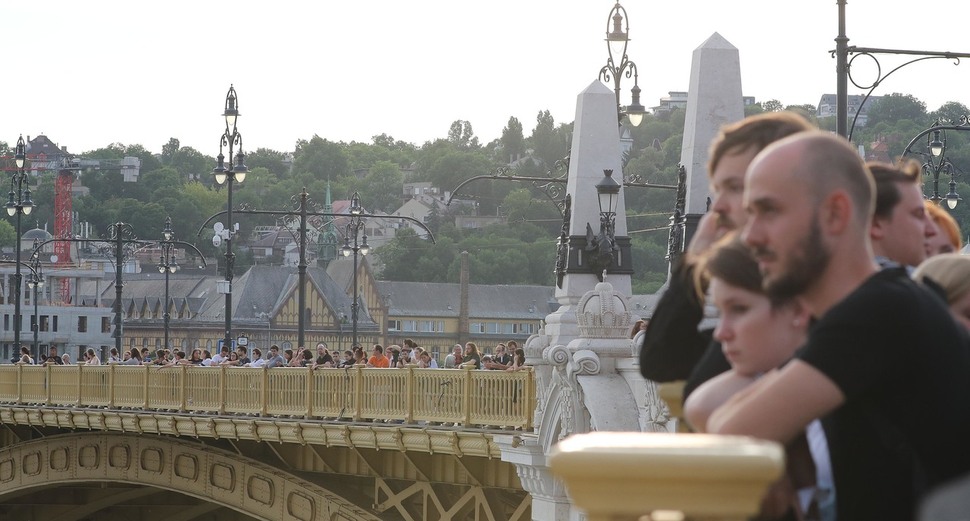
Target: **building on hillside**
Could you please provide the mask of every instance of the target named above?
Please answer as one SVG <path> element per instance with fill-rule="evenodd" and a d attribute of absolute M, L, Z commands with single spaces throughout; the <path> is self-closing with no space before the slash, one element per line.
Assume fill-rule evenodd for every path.
<path fill-rule="evenodd" d="M 658 105 L 650 108 L 651 112 L 656 114 L 669 112 L 674 109 L 679 109 L 686 110 L 687 106 L 689 93 L 686 91 L 668 91 L 668 95 L 660 98 Z M 747 107 L 756 103 L 754 96 L 742 96 L 743 105 Z"/>
<path fill-rule="evenodd" d="M 259 230 L 254 232 L 254 238 L 248 246 L 253 255 L 254 262 L 288 266 L 298 266 L 300 258 L 299 249 L 300 236 L 296 230 L 299 226 L 297 221 L 292 228 L 283 226 L 263 227 Z M 318 249 L 316 241 L 317 230 L 309 225 L 306 241 L 306 256 L 308 264 L 316 260 Z"/>
<path fill-rule="evenodd" d="M 868 113 L 871 106 L 882 98 L 882 96 L 870 96 L 867 101 L 864 95 L 847 95 L 847 115 L 850 126 L 852 121 L 858 113 L 858 117 L 855 123 L 855 127 L 866 127 L 868 120 Z M 823 94 L 820 99 L 816 114 L 818 118 L 833 117 L 837 116 L 837 94 Z"/>

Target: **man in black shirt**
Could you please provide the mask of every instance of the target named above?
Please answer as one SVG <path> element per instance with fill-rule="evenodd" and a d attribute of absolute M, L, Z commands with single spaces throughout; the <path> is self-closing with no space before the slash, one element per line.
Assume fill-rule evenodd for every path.
<path fill-rule="evenodd" d="M 847 141 L 829 133 L 813 132 L 794 136 L 767 147 L 752 163 L 747 173 L 744 198 L 749 217 L 742 236 L 759 262 L 768 294 L 778 298 L 799 294 L 817 320 L 805 345 L 790 364 L 763 377 L 712 414 L 708 425 L 712 432 L 749 435 L 789 443 L 814 419 L 823 417 L 830 446 L 839 519 L 912 519 L 919 496 L 926 490 L 970 471 L 970 453 L 965 446 L 970 433 L 970 360 L 965 332 L 953 321 L 942 300 L 909 279 L 903 269 L 878 270 L 869 238 L 873 209 L 873 176 Z M 913 418 L 933 418 L 932 426 Z"/>
<path fill-rule="evenodd" d="M 701 220 L 682 261 L 672 269 L 668 288 L 654 310 L 640 350 L 640 372 L 646 378 L 660 383 L 690 378 L 685 389 L 685 396 L 699 384 L 730 368 L 721 351 L 720 343 L 712 340 L 711 330 L 698 331 L 698 327 L 703 317 L 703 302 L 695 287 L 693 258 L 705 252 L 718 239 L 730 231 L 743 226 L 747 218 L 742 205 L 745 171 L 753 157 L 770 143 L 787 136 L 814 128 L 802 116 L 789 112 L 773 112 L 749 117 L 723 128 L 712 144 L 708 170 L 713 198 L 710 210 Z"/>
<path fill-rule="evenodd" d="M 57 352 L 57 346 L 51 343 L 47 357 L 45 359 L 45 363 L 60 365 L 63 365 L 64 363 L 62 359 Z"/>

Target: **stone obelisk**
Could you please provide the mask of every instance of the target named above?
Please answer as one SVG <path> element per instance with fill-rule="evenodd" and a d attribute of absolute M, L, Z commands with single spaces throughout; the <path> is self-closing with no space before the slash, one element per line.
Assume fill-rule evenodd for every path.
<path fill-rule="evenodd" d="M 693 52 L 681 158 L 687 172 L 686 229 L 685 249 L 696 228 L 697 222 L 707 210 L 709 194 L 707 166 L 710 144 L 722 125 L 740 120 L 745 116 L 741 86 L 739 50 L 716 32 Z"/>
<path fill-rule="evenodd" d="M 578 95 L 567 182 L 567 192 L 571 198 L 569 226 L 570 248 L 570 263 L 561 285 L 555 292 L 561 308 L 547 317 L 545 331 L 552 345 L 565 344 L 579 336 L 575 307 L 581 297 L 599 282 L 597 276 L 592 273 L 584 273 L 576 264 L 582 264 L 587 224 L 597 233 L 601 224 L 596 185 L 604 179 L 604 170 L 612 170 L 613 179 L 622 184 L 622 160 L 615 93 L 599 81 L 595 81 Z M 626 241 L 627 229 L 624 192 L 621 186 L 616 207 L 615 236 Z M 615 289 L 626 296 L 632 293 L 631 275 L 627 273 L 612 273 L 607 276 Z M 629 258 L 620 260 L 622 265 L 629 266 Z"/>

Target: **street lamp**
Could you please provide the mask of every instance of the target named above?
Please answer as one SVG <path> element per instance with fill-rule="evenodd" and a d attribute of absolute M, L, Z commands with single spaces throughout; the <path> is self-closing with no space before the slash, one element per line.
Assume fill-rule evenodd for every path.
<path fill-rule="evenodd" d="M 21 252 L 22 222 L 22 216 L 30 214 L 34 206 L 25 169 L 26 161 L 26 145 L 21 135 L 17 143 L 15 155 L 16 169 L 11 177 L 11 184 L 8 201 L 6 205 L 7 214 L 11 217 L 16 216 L 15 222 L 16 236 L 16 261 L 14 289 L 15 293 L 14 336 L 15 349 L 20 349 L 20 335 L 22 324 L 21 308 L 22 294 Z M 39 353 L 35 351 L 34 356 L 36 360 Z"/>
<path fill-rule="evenodd" d="M 169 276 L 177 271 L 178 267 L 175 256 L 174 247 L 174 235 L 171 218 L 167 216 L 163 231 L 163 239 L 160 243 L 161 253 L 160 261 L 158 267 L 159 272 L 165 275 L 164 310 L 163 319 L 164 317 L 164 348 L 169 348 L 170 301 L 169 300 Z"/>
<path fill-rule="evenodd" d="M 234 255 L 232 248 L 232 239 L 236 231 L 232 219 L 232 203 L 233 185 L 244 181 L 248 169 L 244 163 L 244 154 L 242 148 L 242 137 L 236 126 L 239 115 L 236 92 L 231 84 L 226 98 L 224 114 L 226 128 L 220 140 L 220 151 L 217 157 L 217 165 L 213 170 L 214 179 L 217 185 L 226 184 L 228 193 L 227 210 L 227 225 L 224 230 L 226 246 L 225 255 L 226 262 L 225 273 L 225 280 L 220 290 L 225 296 L 225 330 L 224 345 L 231 348 L 232 344 L 231 322 L 232 314 L 232 287 Z M 226 166 L 223 151 L 224 147 L 228 147 L 228 167 Z M 238 147 L 238 152 L 234 155 L 234 147 Z M 218 246 L 218 240 L 214 238 L 214 244 Z"/>
<path fill-rule="evenodd" d="M 947 206 L 951 210 L 956 207 L 961 198 L 955 189 L 956 184 L 954 178 L 954 166 L 946 156 L 946 131 L 941 129 L 932 131 L 932 136 L 927 133 L 927 149 L 926 160 L 922 166 L 923 174 L 931 174 L 933 178 L 933 193 L 930 200 L 940 205 L 945 198 Z M 945 197 L 939 194 L 939 182 L 940 174 L 944 172 L 949 175 L 949 191 Z"/>
<path fill-rule="evenodd" d="M 341 250 L 342 255 L 346 257 L 353 254 L 353 300 L 351 308 L 352 332 L 352 347 L 358 347 L 358 339 L 357 335 L 359 306 L 358 297 L 358 255 L 367 255 L 370 250 L 367 240 L 366 232 L 362 235 L 362 240 L 358 243 L 358 237 L 363 229 L 365 221 L 362 216 L 364 210 L 361 204 L 359 192 L 354 192 L 349 210 L 350 216 L 350 221 L 347 225 L 344 241 L 344 245 Z M 354 239 L 351 246 L 351 235 Z"/>
<path fill-rule="evenodd" d="M 594 234 L 591 225 L 587 223 L 587 237 L 585 249 L 586 262 L 598 279 L 602 282 L 607 271 L 614 263 L 619 252 L 615 236 L 615 225 L 616 209 L 619 199 L 619 193 L 621 185 L 612 178 L 613 170 L 604 170 L 604 177 L 595 186 L 597 192 L 600 215 L 600 229 L 598 234 Z"/>
<path fill-rule="evenodd" d="M 42 269 L 39 257 L 39 252 L 37 248 L 37 241 L 35 240 L 33 253 L 31 257 L 31 273 L 29 274 L 27 283 L 28 287 L 33 290 L 33 299 L 34 309 L 32 325 L 33 335 L 33 352 L 39 353 L 39 341 L 38 337 L 39 327 L 38 291 L 44 284 Z"/>
<path fill-rule="evenodd" d="M 640 102 L 640 94 L 641 90 L 638 85 L 638 73 L 636 64 L 629 59 L 626 52 L 629 41 L 629 33 L 627 13 L 618 1 L 611 11 L 607 23 L 608 62 L 600 70 L 599 77 L 606 82 L 613 82 L 618 114 L 618 122 L 622 121 L 624 115 L 628 116 L 631 125 L 636 126 L 640 124 L 645 113 L 645 108 Z M 634 78 L 634 85 L 631 90 L 632 100 L 631 104 L 625 108 L 620 104 L 621 79 L 623 75 Z"/>
<path fill-rule="evenodd" d="M 962 116 L 959 121 L 953 122 L 939 118 L 932 126 L 916 135 L 909 143 L 903 152 L 902 158 L 911 153 L 920 154 L 923 159 L 921 167 L 923 175 L 932 175 L 933 181 L 933 194 L 928 198 L 939 205 L 945 199 L 948 209 L 954 209 L 962 198 L 956 191 L 955 173 L 956 169 L 947 157 L 947 131 L 952 130 L 965 132 L 970 131 L 970 117 Z M 944 196 L 939 193 L 939 181 L 941 174 L 949 175 L 949 192 Z M 925 151 L 912 150 L 917 142 L 925 137 Z"/>

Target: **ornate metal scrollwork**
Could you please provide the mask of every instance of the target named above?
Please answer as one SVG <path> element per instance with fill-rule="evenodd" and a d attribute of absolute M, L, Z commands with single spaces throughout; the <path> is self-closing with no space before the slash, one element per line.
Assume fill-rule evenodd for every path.
<path fill-rule="evenodd" d="M 676 263 L 682 254 L 684 247 L 683 241 L 684 235 L 686 212 L 686 168 L 681 164 L 678 171 L 678 180 L 676 201 L 673 213 L 670 218 L 670 229 L 668 239 L 668 243 L 667 260 L 672 264 Z"/>
<path fill-rule="evenodd" d="M 557 252 L 555 268 L 557 287 L 561 289 L 563 280 L 566 273 L 569 251 L 569 229 L 571 214 L 571 195 L 566 194 L 562 202 L 562 206 L 563 222 L 560 235 L 557 241 Z"/>

